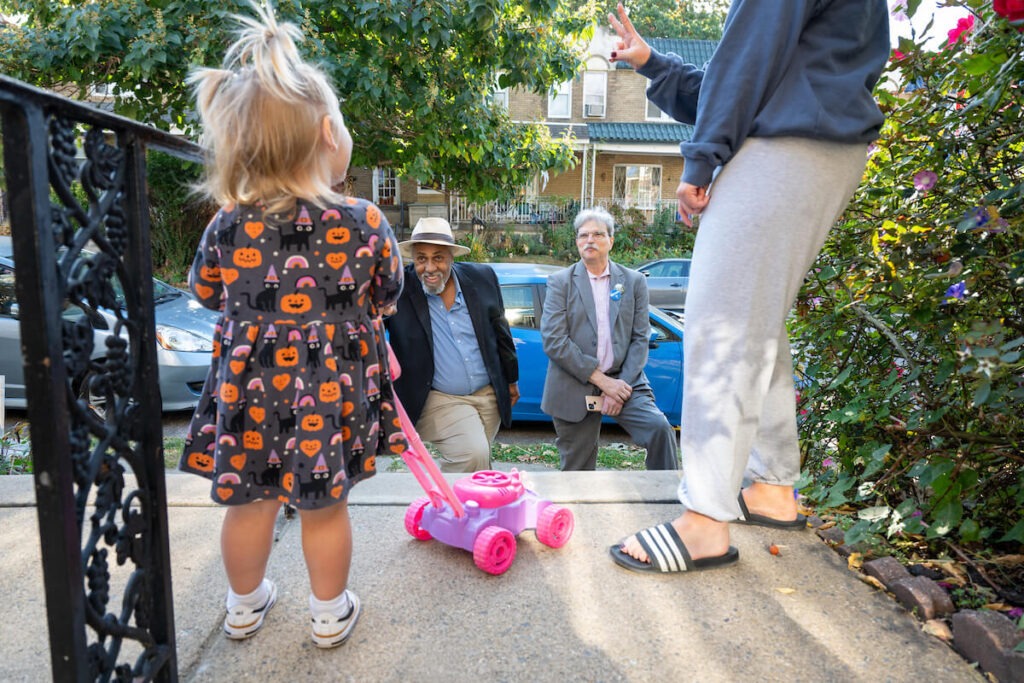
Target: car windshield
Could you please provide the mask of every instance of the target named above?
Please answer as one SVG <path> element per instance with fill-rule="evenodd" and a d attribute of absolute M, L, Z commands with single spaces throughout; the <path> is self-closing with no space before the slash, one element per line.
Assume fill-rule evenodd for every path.
<path fill-rule="evenodd" d="M 153 296 L 154 304 L 158 305 L 182 297 L 183 293 L 175 287 L 154 278 L 153 281 Z M 125 300 L 123 287 L 119 277 L 114 276 L 111 281 L 117 303 L 122 309 L 125 305 Z M 13 249 L 11 249 L 10 237 L 0 240 L 0 255 L 13 260 Z M 85 250 L 84 254 L 90 254 L 91 252 Z"/>
<path fill-rule="evenodd" d="M 160 304 L 178 298 L 183 294 L 175 288 L 154 278 L 154 290 L 153 292 L 154 304 Z"/>
<path fill-rule="evenodd" d="M 158 305 L 182 296 L 182 292 L 173 287 L 168 284 L 153 278 L 153 301 L 155 305 Z M 115 276 L 111 280 L 111 286 L 113 287 L 116 301 L 120 308 L 124 308 L 126 304 L 124 292 L 120 278 Z"/>

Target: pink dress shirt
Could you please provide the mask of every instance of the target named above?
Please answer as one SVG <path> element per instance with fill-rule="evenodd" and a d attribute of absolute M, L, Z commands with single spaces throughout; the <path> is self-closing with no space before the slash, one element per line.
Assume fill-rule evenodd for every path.
<path fill-rule="evenodd" d="M 602 274 L 596 275 L 588 272 L 595 304 L 597 328 L 597 346 L 598 370 L 605 373 L 612 365 L 614 360 L 611 339 L 611 331 L 609 318 L 610 296 L 610 270 L 607 264 Z"/>

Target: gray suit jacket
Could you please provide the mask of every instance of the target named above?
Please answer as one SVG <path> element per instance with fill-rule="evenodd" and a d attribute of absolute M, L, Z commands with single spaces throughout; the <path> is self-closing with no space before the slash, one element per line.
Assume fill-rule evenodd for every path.
<path fill-rule="evenodd" d="M 541 407 L 544 412 L 554 417 L 571 422 L 578 422 L 586 416 L 585 396 L 601 393 L 588 379 L 598 365 L 596 311 L 592 289 L 585 265 L 581 261 L 548 277 L 540 329 L 545 353 L 549 360 Z M 647 286 L 644 275 L 610 261 L 611 291 L 619 284 L 623 287 L 621 298 L 609 301 L 609 319 L 612 329 L 613 364 L 606 374 L 627 381 L 634 389 L 649 386 L 643 370 L 648 358 L 650 327 Z"/>

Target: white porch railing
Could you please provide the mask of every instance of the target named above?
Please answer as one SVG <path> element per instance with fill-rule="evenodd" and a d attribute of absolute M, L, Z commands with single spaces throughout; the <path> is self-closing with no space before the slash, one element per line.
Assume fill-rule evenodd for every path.
<path fill-rule="evenodd" d="M 471 224 L 483 224 L 487 226 L 513 224 L 529 225 L 553 223 L 564 223 L 573 219 L 580 208 L 579 201 L 573 198 L 560 198 L 537 196 L 529 196 L 507 202 L 489 202 L 481 204 L 467 203 L 463 197 L 452 196 L 450 202 L 450 220 L 452 224 L 467 227 Z M 675 212 L 677 204 L 676 199 L 666 199 L 654 200 L 640 204 L 629 200 L 604 197 L 596 199 L 592 204 L 608 209 L 615 205 L 625 209 L 634 208 L 639 209 L 650 224 L 661 210 Z"/>
<path fill-rule="evenodd" d="M 513 224 L 535 224 L 562 223 L 573 218 L 578 208 L 578 202 L 573 199 L 533 196 L 505 202 L 494 201 L 480 204 L 466 202 L 463 197 L 452 196 L 450 206 L 451 224 L 478 224 L 482 222 L 486 225 Z"/>
<path fill-rule="evenodd" d="M 662 199 L 647 201 L 642 203 L 632 202 L 628 200 L 608 198 L 597 198 L 594 203 L 602 208 L 609 209 L 613 206 L 617 206 L 623 209 L 636 209 L 642 212 L 648 224 L 653 223 L 656 216 L 663 211 L 670 211 L 675 214 L 677 210 L 677 199 Z"/>

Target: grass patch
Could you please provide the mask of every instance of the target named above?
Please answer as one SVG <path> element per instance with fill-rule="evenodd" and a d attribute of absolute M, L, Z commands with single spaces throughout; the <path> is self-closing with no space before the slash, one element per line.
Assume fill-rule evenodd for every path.
<path fill-rule="evenodd" d="M 0 437 L 0 475 L 33 474 L 33 467 L 29 438 L 28 424 L 24 422 L 18 422 L 13 426 L 5 430 Z"/>
<path fill-rule="evenodd" d="M 518 444 L 494 443 L 491 448 L 493 461 L 515 464 L 540 464 L 556 470 L 559 466 L 558 451 L 552 443 Z M 629 444 L 615 443 L 598 448 L 597 468 L 605 470 L 645 470 L 645 450 Z M 0 474 L 30 474 L 32 470 L 31 454 L 26 447 L 23 451 L 17 446 L 23 442 L 27 447 L 27 436 L 11 429 L 0 443 Z M 176 469 L 186 441 L 181 437 L 166 437 L 163 442 L 163 457 L 165 469 Z M 407 472 L 407 468 L 401 458 L 393 458 L 385 472 Z M 437 452 L 428 445 L 428 450 L 436 457 Z"/>
<path fill-rule="evenodd" d="M 552 443 L 510 444 L 495 442 L 492 446 L 492 461 L 514 464 L 527 464 L 542 465 L 557 471 L 560 463 L 557 449 Z M 646 453 L 644 449 L 628 444 L 617 443 L 599 447 L 598 454 L 597 469 L 608 470 L 645 470 Z M 409 472 L 402 458 L 394 458 L 383 471 L 394 473 Z M 427 450 L 436 458 L 439 452 L 427 443 Z"/>
<path fill-rule="evenodd" d="M 169 437 L 164 439 L 163 446 L 163 456 L 165 469 L 175 469 L 182 454 L 185 442 L 184 438 L 180 437 Z"/>
<path fill-rule="evenodd" d="M 556 447 L 549 443 L 527 444 L 514 444 L 494 443 L 492 447 L 492 459 L 501 462 L 543 464 L 556 470 L 559 466 L 559 455 Z M 608 446 L 602 446 L 598 448 L 597 468 L 613 470 L 645 470 L 646 451 L 639 447 L 621 443 L 616 443 Z"/>

